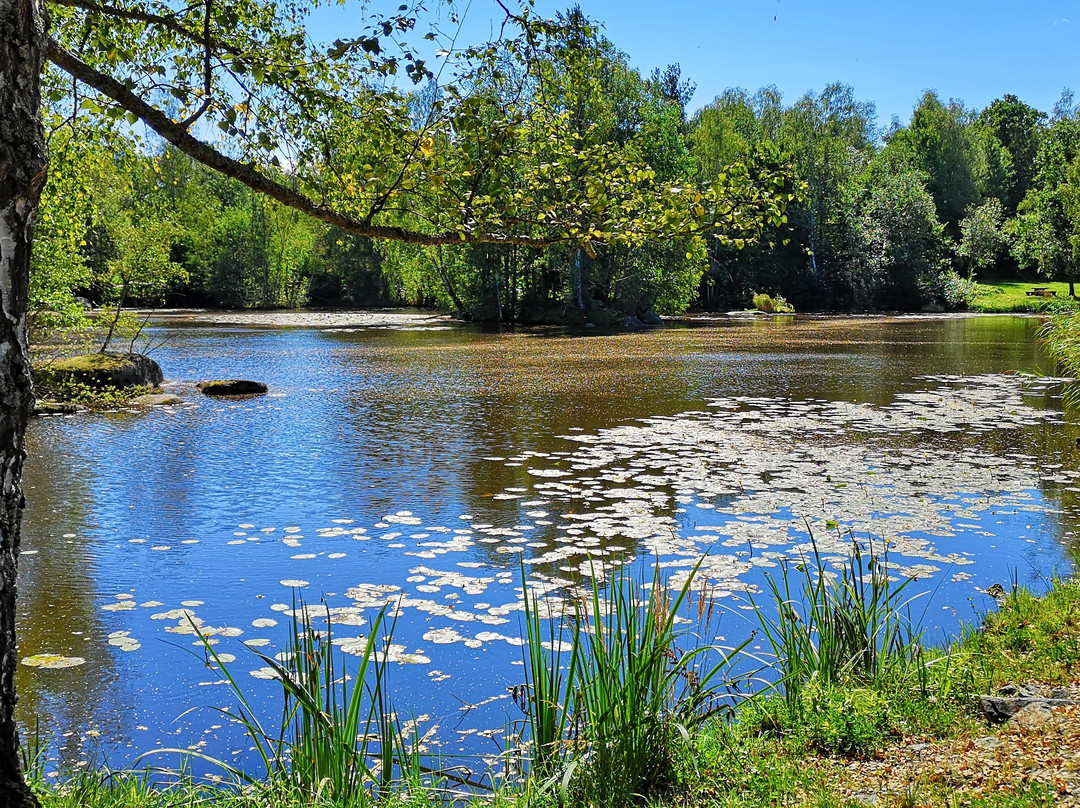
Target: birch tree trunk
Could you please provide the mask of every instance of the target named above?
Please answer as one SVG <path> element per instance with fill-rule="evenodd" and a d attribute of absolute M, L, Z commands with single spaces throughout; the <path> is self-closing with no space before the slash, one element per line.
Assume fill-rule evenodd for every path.
<path fill-rule="evenodd" d="M 38 203 L 46 172 L 46 159 L 40 112 L 40 77 L 43 63 L 45 23 L 41 0 L 0 0 L 0 806 L 37 805 L 25 784 L 19 762 L 19 740 L 14 718 L 17 653 L 15 640 L 16 584 L 20 521 L 24 503 L 21 486 L 25 426 L 33 401 L 26 333 L 26 313 L 31 244 Z"/>

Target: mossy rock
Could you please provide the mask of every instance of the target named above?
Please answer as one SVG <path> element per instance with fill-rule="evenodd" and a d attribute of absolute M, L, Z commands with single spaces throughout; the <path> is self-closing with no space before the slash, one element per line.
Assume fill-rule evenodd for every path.
<path fill-rule="evenodd" d="M 155 387 L 163 381 L 163 373 L 158 363 L 143 354 L 107 352 L 80 355 L 35 362 L 33 369 L 35 384 L 39 393 L 52 393 L 63 399 L 62 391 L 88 387 L 93 390 L 120 389 L 139 387 Z"/>
<path fill-rule="evenodd" d="M 213 380 L 201 382 L 196 387 L 204 394 L 210 396 L 233 396 L 260 395 L 268 392 L 268 385 L 257 381 L 234 379 L 228 380 Z"/>

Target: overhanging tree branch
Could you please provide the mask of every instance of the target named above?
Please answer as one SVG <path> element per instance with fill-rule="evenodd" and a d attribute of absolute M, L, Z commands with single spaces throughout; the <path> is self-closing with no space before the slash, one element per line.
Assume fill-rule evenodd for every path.
<path fill-rule="evenodd" d="M 141 120 L 161 137 L 198 162 L 253 189 L 283 204 L 350 233 L 376 239 L 387 239 L 406 243 L 429 246 L 475 243 L 511 244 L 539 248 L 569 241 L 568 236 L 543 237 L 498 233 L 471 233 L 466 231 L 448 230 L 432 234 L 420 232 L 401 227 L 371 224 L 332 208 L 317 203 L 305 195 L 268 177 L 251 164 L 242 162 L 230 157 L 191 135 L 187 129 L 147 102 L 114 78 L 96 70 L 62 47 L 50 37 L 47 42 L 47 56 L 50 61 L 83 83 L 98 91 Z"/>
<path fill-rule="evenodd" d="M 159 26 L 195 43 L 202 43 L 206 36 L 190 29 L 173 17 L 158 14 L 138 8 L 127 8 L 95 3 L 88 0 L 49 0 L 54 4 L 75 8 L 108 17 L 114 17 Z M 235 56 L 242 55 L 242 50 L 213 39 L 212 44 L 214 50 L 228 53 Z"/>

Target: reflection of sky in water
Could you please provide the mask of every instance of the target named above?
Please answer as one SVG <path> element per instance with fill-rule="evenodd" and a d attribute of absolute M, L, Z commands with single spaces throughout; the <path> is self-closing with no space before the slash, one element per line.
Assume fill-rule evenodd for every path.
<path fill-rule="evenodd" d="M 171 339 L 154 354 L 189 399 L 187 406 L 166 411 L 38 420 L 31 426 L 21 596 L 21 654 L 48 652 L 86 657 L 82 667 L 57 671 L 20 670 L 23 717 L 70 737 L 60 742 L 71 755 L 88 728 L 116 767 L 155 746 L 191 746 L 225 757 L 243 747 L 217 714 L 189 707 L 233 704 L 177 610 L 188 609 L 219 642 L 252 693 L 267 697 L 275 686 L 247 675 L 262 666 L 241 642 L 273 655 L 282 638 L 296 580 L 310 605 L 323 599 L 335 612 L 334 637 L 343 642 L 364 635 L 376 602 L 404 597 L 393 640 L 400 656 L 431 661 L 393 668 L 398 711 L 438 723 L 442 753 L 497 751 L 495 741 L 476 734 L 520 717 L 505 689 L 521 681 L 519 558 L 553 613 L 566 606 L 561 585 L 579 581 L 600 563 L 655 556 L 676 579 L 706 549 L 705 576 L 737 606 L 779 555 L 806 542 L 806 519 L 827 556 L 847 546 L 831 522 L 893 541 L 893 561 L 935 594 L 926 619 L 932 635 L 948 632 L 988 603 L 978 590 L 1014 578 L 1030 583 L 1066 565 L 1061 546 L 1076 530 L 1076 449 L 1042 385 L 1022 397 L 1019 379 L 990 374 L 1038 368 L 1029 320 L 810 321 L 771 330 L 760 323 L 582 338 L 447 331 L 199 329 L 156 333 Z M 270 382 L 271 397 L 215 402 L 193 393 L 192 381 L 244 376 Z M 732 616 L 722 632 L 730 642 L 746 627 Z M 965 379 L 913 378 L 947 371 Z"/>

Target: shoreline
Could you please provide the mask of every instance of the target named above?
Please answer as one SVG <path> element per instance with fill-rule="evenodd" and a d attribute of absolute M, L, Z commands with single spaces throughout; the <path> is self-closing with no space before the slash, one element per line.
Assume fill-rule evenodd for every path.
<path fill-rule="evenodd" d="M 967 626 L 944 652 L 924 648 L 915 658 L 937 669 L 920 694 L 909 678 L 812 689 L 810 712 L 796 719 L 785 713 L 785 697 L 776 691 L 752 696 L 737 709 L 735 719 L 707 726 L 680 755 L 678 781 L 651 805 L 688 807 L 814 805 L 823 808 L 912 808 L 1080 806 L 1080 581 L 1057 579 L 1041 597 L 1022 589 L 998 596 L 998 608 L 984 616 L 979 627 Z M 241 788 L 183 780 L 169 787 L 151 786 L 137 774 L 90 770 L 51 785 L 32 780 L 43 808 L 177 808 L 194 803 L 220 808 L 336 806 L 294 788 L 258 783 Z M 529 776 L 485 794 L 453 791 L 453 780 L 432 783 L 427 768 L 423 777 L 397 780 L 397 789 L 376 804 L 402 807 L 420 804 L 495 805 L 512 808 L 559 803 Z M 988 691 L 1014 703 L 1012 716 L 992 724 L 979 698 Z M 858 741 L 852 749 L 837 743 L 846 737 Z"/>

